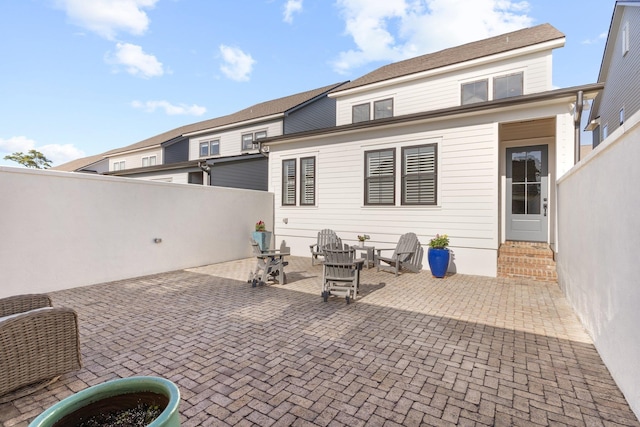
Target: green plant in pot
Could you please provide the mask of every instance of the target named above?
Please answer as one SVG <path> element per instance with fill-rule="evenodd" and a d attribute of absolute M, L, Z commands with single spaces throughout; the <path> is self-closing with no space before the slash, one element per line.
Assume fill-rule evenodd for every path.
<path fill-rule="evenodd" d="M 57 403 L 49 408 L 30 423 L 28 427 L 90 427 L 95 426 L 108 427 L 112 426 L 179 427 L 180 423 L 179 406 L 180 396 L 179 390 L 175 384 L 164 378 L 143 376 L 117 379 L 87 388 Z"/>
<path fill-rule="evenodd" d="M 442 235 L 438 234 L 430 240 L 428 252 L 428 262 L 433 276 L 437 278 L 441 278 L 445 277 L 450 261 L 449 239 L 448 235 L 444 234 Z"/>
<path fill-rule="evenodd" d="M 255 225 L 255 230 L 252 237 L 257 242 L 259 246 L 261 251 L 265 251 L 269 250 L 272 234 L 272 232 L 266 230 L 266 225 L 264 221 L 260 220 Z"/>

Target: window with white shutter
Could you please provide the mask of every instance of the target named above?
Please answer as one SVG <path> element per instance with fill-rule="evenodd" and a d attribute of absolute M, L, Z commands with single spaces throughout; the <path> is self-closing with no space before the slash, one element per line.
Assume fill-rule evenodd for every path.
<path fill-rule="evenodd" d="M 291 159 L 289 160 L 283 160 L 282 175 L 282 206 L 296 206 L 296 159 Z"/>
<path fill-rule="evenodd" d="M 437 144 L 429 144 L 429 145 L 406 147 L 402 149 L 402 205 L 435 205 L 437 202 Z"/>
<path fill-rule="evenodd" d="M 315 205 L 315 184 L 316 178 L 315 157 L 300 158 L 300 205 Z"/>
<path fill-rule="evenodd" d="M 395 205 L 395 149 L 385 149 L 365 152 L 365 205 Z"/>

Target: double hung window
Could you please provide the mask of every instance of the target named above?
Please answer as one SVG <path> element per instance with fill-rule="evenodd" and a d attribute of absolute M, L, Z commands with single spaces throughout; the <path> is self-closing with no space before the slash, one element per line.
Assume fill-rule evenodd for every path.
<path fill-rule="evenodd" d="M 142 160 L 142 167 L 155 166 L 156 164 L 156 156 L 149 156 L 147 157 L 143 157 Z"/>
<path fill-rule="evenodd" d="M 267 131 L 256 131 L 258 132 L 243 134 L 242 137 L 242 151 L 246 151 L 254 149 L 254 141 L 268 137 L 267 136 Z"/>
<path fill-rule="evenodd" d="M 373 102 L 373 119 L 380 119 L 389 117 L 393 117 L 393 99 L 391 98 Z M 352 108 L 352 123 L 357 123 L 371 120 L 371 103 L 364 103 L 362 104 L 354 105 Z"/>
<path fill-rule="evenodd" d="M 298 159 L 287 159 L 282 161 L 282 206 L 296 206 L 297 190 L 299 187 L 299 206 L 313 206 L 316 202 L 316 157 L 305 157 L 299 159 L 299 176 L 297 165 Z"/>
<path fill-rule="evenodd" d="M 480 102 L 488 101 L 488 81 L 486 79 L 477 81 L 463 84 L 461 93 L 462 99 L 461 101 L 462 105 L 470 104 Z"/>
<path fill-rule="evenodd" d="M 523 93 L 523 73 L 517 73 L 493 78 L 493 85 L 494 99 L 500 99 L 522 95 Z"/>
<path fill-rule="evenodd" d="M 199 157 L 206 157 L 210 156 L 219 155 L 219 139 L 215 139 L 213 140 L 209 140 L 200 142 L 200 150 Z"/>
<path fill-rule="evenodd" d="M 391 205 L 395 204 L 395 149 L 385 149 L 381 150 L 369 151 L 365 153 L 365 205 Z"/>
<path fill-rule="evenodd" d="M 402 149 L 402 205 L 432 205 L 436 204 L 437 187 L 436 144 L 427 145 L 412 147 L 406 147 Z"/>
<path fill-rule="evenodd" d="M 401 193 L 400 201 L 401 205 L 437 205 L 437 143 L 416 146 L 402 147 L 401 152 L 401 172 L 399 178 Z M 364 200 L 365 205 L 396 205 L 396 148 L 366 151 L 365 153 Z"/>

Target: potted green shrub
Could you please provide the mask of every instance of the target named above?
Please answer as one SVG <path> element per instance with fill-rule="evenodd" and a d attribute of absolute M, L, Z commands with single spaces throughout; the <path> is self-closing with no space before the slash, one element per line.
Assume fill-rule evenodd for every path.
<path fill-rule="evenodd" d="M 119 425 L 157 427 L 180 427 L 180 418 L 178 410 L 180 398 L 179 390 L 175 384 L 164 378 L 143 376 L 117 379 L 93 386 L 72 395 L 50 407 L 29 424 L 29 427 L 54 427 L 77 426 L 83 427 L 100 426 L 115 426 Z"/>
<path fill-rule="evenodd" d="M 266 231 L 266 224 L 261 220 L 256 223 L 255 227 L 255 231 L 253 233 L 253 239 L 257 242 L 259 246 L 261 251 L 268 251 L 269 249 L 272 234 L 270 231 Z"/>
<path fill-rule="evenodd" d="M 437 278 L 441 278 L 445 277 L 450 261 L 449 238 L 447 234 L 440 235 L 438 234 L 430 240 L 428 252 L 428 263 L 433 276 Z"/>

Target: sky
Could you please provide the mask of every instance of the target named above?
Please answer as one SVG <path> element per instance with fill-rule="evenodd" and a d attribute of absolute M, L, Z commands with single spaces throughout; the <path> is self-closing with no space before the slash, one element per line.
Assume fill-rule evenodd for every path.
<path fill-rule="evenodd" d="M 385 64 L 548 22 L 566 35 L 566 44 L 553 52 L 553 85 L 557 88 L 596 83 L 615 0 L 155 0 L 0 0 L 0 166 L 20 166 L 3 158 L 8 154 L 37 149 L 56 165 L 129 145 L 186 124 L 230 114 L 252 105 L 347 80 L 353 80 Z"/>

